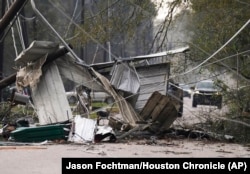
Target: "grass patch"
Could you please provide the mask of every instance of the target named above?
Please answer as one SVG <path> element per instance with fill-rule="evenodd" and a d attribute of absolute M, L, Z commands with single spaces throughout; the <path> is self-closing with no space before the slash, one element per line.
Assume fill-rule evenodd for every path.
<path fill-rule="evenodd" d="M 106 107 L 109 105 L 107 103 L 101 102 L 92 102 L 92 108 L 99 108 Z"/>
<path fill-rule="evenodd" d="M 97 115 L 95 111 L 99 110 L 97 109 L 105 108 L 111 113 L 119 113 L 119 109 L 117 105 L 115 103 L 112 107 L 112 104 L 111 106 L 106 103 L 102 102 L 93 102 L 92 105 L 92 111 L 90 115 L 90 118 L 95 119 L 97 118 Z"/>

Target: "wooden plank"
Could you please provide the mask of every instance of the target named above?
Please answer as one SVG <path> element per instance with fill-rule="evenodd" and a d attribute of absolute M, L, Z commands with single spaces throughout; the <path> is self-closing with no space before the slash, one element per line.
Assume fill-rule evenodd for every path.
<path fill-rule="evenodd" d="M 167 96 L 163 96 L 162 94 L 161 98 L 158 98 L 158 101 L 156 106 L 155 106 L 153 111 L 151 115 L 152 119 L 152 121 L 156 121 L 156 120 L 160 114 L 160 113 L 164 111 L 164 108 L 168 107 L 169 102 L 169 98 Z"/>
<path fill-rule="evenodd" d="M 154 92 L 148 100 L 140 114 L 143 119 L 146 120 L 150 117 L 152 112 L 153 112 L 154 108 L 157 104 L 160 99 L 161 101 L 162 96 L 159 92 L 155 91 L 157 92 Z"/>
<path fill-rule="evenodd" d="M 154 92 L 156 91 L 162 94 L 163 95 L 165 95 L 166 91 L 165 86 L 161 86 L 148 88 L 144 88 L 144 86 L 141 86 L 140 92 L 140 96 L 139 94 L 137 101 L 135 105 L 136 110 L 138 110 L 140 112 L 146 104 L 147 101 Z"/>
<path fill-rule="evenodd" d="M 137 131 L 141 129 L 143 129 L 141 128 L 145 125 L 136 125 L 135 127 L 131 129 L 127 132 L 126 132 L 123 134 L 117 137 L 117 139 L 122 139 L 136 131 Z"/>
<path fill-rule="evenodd" d="M 151 131 L 158 132 L 159 132 L 169 129 L 169 128 L 174 121 L 176 120 L 177 116 L 177 111 L 173 104 L 172 105 L 170 101 L 169 103 L 162 111 L 158 116 L 150 127 L 149 127 Z"/>
<path fill-rule="evenodd" d="M 167 116 L 167 120 L 166 118 L 162 125 L 160 129 L 160 131 L 164 131 L 170 128 L 170 127 L 177 118 L 178 116 L 178 111 L 174 108 L 176 107 L 172 107 L 172 109 L 167 111 L 168 112 L 163 113 L 168 115 L 164 115 Z"/>
<path fill-rule="evenodd" d="M 47 149 L 47 147 L 43 146 L 0 146 L 0 150 L 14 150 L 12 149 L 17 150 L 32 150 L 37 149 L 35 150 L 40 149 Z"/>
<path fill-rule="evenodd" d="M 156 90 L 148 100 L 144 107 L 140 113 L 140 114 L 145 121 L 151 117 L 152 119 L 152 125 L 148 127 L 153 131 L 158 132 L 156 131 L 161 131 L 169 128 L 173 122 L 174 122 L 178 115 L 177 109 L 171 99 L 167 96 L 163 95 L 157 91 Z"/>
<path fill-rule="evenodd" d="M 174 115 L 178 116 L 177 115 L 177 111 L 174 105 L 170 102 L 169 102 L 167 106 L 164 108 L 163 107 L 162 113 L 161 111 L 157 118 L 155 118 L 155 121 L 158 120 L 156 121 L 162 124 L 169 118 L 167 117 L 170 117 L 174 112 L 175 111 L 176 111 Z"/>

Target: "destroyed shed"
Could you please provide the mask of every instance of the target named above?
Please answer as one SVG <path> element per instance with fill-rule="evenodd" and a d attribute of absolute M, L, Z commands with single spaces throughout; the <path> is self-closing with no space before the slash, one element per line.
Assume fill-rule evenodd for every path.
<path fill-rule="evenodd" d="M 91 131 L 81 126 L 88 124 L 88 119 L 97 120 L 90 117 L 91 112 L 99 113 L 99 110 L 91 110 L 91 107 L 85 107 L 85 101 L 81 101 L 80 93 L 78 93 L 79 103 L 84 106 L 85 110 L 79 116 L 75 114 L 66 97 L 65 82 L 67 80 L 74 82 L 75 86 L 83 86 L 91 90 L 100 91 L 104 91 L 108 93 L 113 97 L 115 102 L 112 105 L 116 104 L 120 112 L 114 116 L 107 115 L 110 122 L 109 125 L 114 128 L 120 124 L 119 129 L 124 131 L 137 128 L 139 123 L 139 125 L 143 124 L 145 129 L 149 129 L 154 132 L 167 130 L 177 117 L 179 100 L 176 104 L 167 94 L 167 86 L 170 69 L 169 61 L 166 59 L 161 63 L 149 64 L 141 63 L 143 59 L 153 58 L 157 57 L 156 55 L 141 57 L 142 56 L 134 57 L 128 60 L 120 60 L 110 64 L 112 68 L 111 76 L 105 76 L 106 72 L 100 71 L 100 66 L 98 69 L 98 64 L 93 66 L 89 66 L 81 62 L 77 61 L 71 53 L 67 53 L 49 61 L 48 60 L 53 54 L 63 48 L 59 44 L 48 41 L 33 41 L 31 45 L 20 54 L 15 60 L 20 68 L 16 74 L 16 86 L 17 88 L 16 95 L 26 88 L 31 88 L 31 99 L 33 100 L 26 103 L 32 105 L 38 117 L 39 123 L 44 129 L 48 129 L 47 125 L 56 124 L 67 123 L 67 125 L 72 122 L 72 126 L 78 125 L 77 129 L 68 129 L 68 140 L 75 141 L 69 136 L 73 136 L 75 130 L 80 130 L 81 136 L 87 136 L 86 140 L 94 140 L 94 135 L 97 131 L 92 126 Z M 86 118 L 87 120 L 75 119 L 80 116 Z M 85 123 L 81 125 L 77 121 Z M 91 135 L 85 135 L 89 131 Z M 117 121 L 116 115 L 120 117 Z M 11 134 L 15 137 L 15 132 Z M 163 55 L 167 56 L 167 52 Z M 95 120 L 93 124 L 97 124 Z M 103 130 L 99 126 L 99 130 Z"/>
<path fill-rule="evenodd" d="M 181 95 L 176 95 L 173 101 L 173 96 L 169 95 L 167 90 L 170 71 L 170 57 L 188 50 L 188 47 L 181 48 L 153 54 L 124 58 L 117 58 L 110 62 L 105 62 L 98 64 L 88 65 L 75 54 L 71 46 L 67 44 L 42 15 L 36 7 L 35 2 L 31 0 L 31 6 L 36 14 L 54 33 L 59 39 L 61 43 L 57 43 L 50 41 L 34 41 L 16 57 L 15 64 L 18 66 L 17 73 L 0 81 L 0 85 L 1 89 L 10 84 L 15 83 L 16 90 L 13 91 L 8 112 L 3 118 L 6 118 L 14 105 L 30 105 L 34 110 L 38 118 L 38 126 L 32 128 L 27 124 L 15 124 L 9 129 L 9 124 L 5 122 L 3 127 L 3 131 L 8 130 L 13 139 L 24 141 L 23 132 L 31 132 L 27 138 L 31 141 L 46 139 L 56 139 L 56 137 L 64 138 L 68 140 L 73 138 L 69 136 L 76 136 L 76 131 L 82 136 L 86 136 L 88 140 L 94 140 L 93 136 L 97 133 L 105 137 L 102 133 L 105 132 L 113 135 L 109 128 L 104 129 L 98 125 L 100 117 L 106 117 L 108 121 L 113 120 L 109 125 L 115 125 L 111 128 L 121 126 L 118 130 L 126 131 L 137 129 L 141 124 L 145 129 L 148 127 L 156 132 L 169 128 L 177 116 L 181 101 Z M 107 93 L 113 97 L 114 103 L 109 105 L 109 111 L 107 106 L 103 112 L 100 108 L 92 111 L 92 102 L 85 97 L 86 90 L 95 91 L 102 91 Z M 82 112 L 76 113 L 73 107 L 69 103 L 66 94 L 65 81 L 70 81 L 74 83 L 74 89 L 77 94 L 77 107 L 81 108 Z M 114 105 L 118 108 L 118 113 L 111 115 L 110 111 Z M 91 118 L 92 113 L 96 113 L 98 117 Z M 55 132 L 55 136 L 51 136 L 51 131 Z M 30 93 L 22 93 L 28 89 Z M 40 135 L 40 139 L 33 136 Z M 155 129 L 159 122 L 162 123 Z M 109 67 L 107 71 L 103 68 Z M 37 130 L 40 134 L 35 134 Z M 145 115 L 146 109 L 148 113 Z M 118 120 L 115 116 L 119 116 Z M 100 141 L 99 135 L 98 141 Z"/>
<path fill-rule="evenodd" d="M 35 41 L 15 59 L 16 63 L 21 67 L 16 75 L 16 81 L 17 93 L 22 91 L 25 88 L 30 88 L 32 103 L 37 114 L 40 125 L 56 124 L 57 123 L 74 120 L 74 115 L 67 99 L 64 84 L 64 80 L 70 80 L 74 82 L 76 86 L 82 85 L 92 90 L 100 91 L 104 91 L 110 94 L 114 99 L 119 109 L 121 125 L 121 129 L 125 130 L 124 125 L 128 130 L 136 127 L 138 123 L 150 124 L 156 126 L 158 122 L 163 123 L 167 120 L 167 124 L 160 125 L 158 129 L 148 126 L 153 130 L 163 130 L 169 128 L 177 116 L 178 109 L 175 103 L 168 100 L 167 91 L 167 85 L 170 69 L 170 63 L 165 59 L 163 63 L 149 64 L 131 63 L 132 61 L 136 62 L 149 57 L 134 57 L 129 60 L 121 60 L 112 64 L 112 70 L 111 77 L 104 77 L 105 73 L 96 71 L 98 65 L 91 67 L 79 62 L 69 53 L 62 55 L 55 60 L 48 63 L 48 55 L 52 54 L 60 49 L 59 44 L 47 41 Z M 90 118 L 90 112 L 98 112 L 85 107 L 85 111 L 82 117 Z M 149 58 L 155 58 L 156 55 L 153 55 Z M 112 119 L 117 120 L 114 116 Z M 114 125 L 114 121 L 110 124 Z"/>

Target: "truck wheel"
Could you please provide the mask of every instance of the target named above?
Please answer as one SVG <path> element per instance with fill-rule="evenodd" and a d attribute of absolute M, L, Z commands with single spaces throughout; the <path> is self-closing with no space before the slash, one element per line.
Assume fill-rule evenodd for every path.
<path fill-rule="evenodd" d="M 197 107 L 197 103 L 195 99 L 193 99 L 192 103 L 192 107 Z"/>
<path fill-rule="evenodd" d="M 220 109 L 222 108 L 222 102 L 218 102 L 217 106 L 219 110 Z"/>

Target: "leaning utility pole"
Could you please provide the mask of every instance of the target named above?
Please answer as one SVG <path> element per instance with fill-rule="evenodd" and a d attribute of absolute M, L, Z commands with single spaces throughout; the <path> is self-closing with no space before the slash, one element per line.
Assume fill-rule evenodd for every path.
<path fill-rule="evenodd" d="M 2 35 L 7 27 L 8 27 L 11 22 L 18 13 L 22 8 L 27 1 L 28 0 L 16 0 L 10 7 L 8 10 L 3 16 L 0 21 L 0 35 Z M 2 3 L 6 2 L 3 0 Z"/>
<path fill-rule="evenodd" d="M 0 82 L 4 77 L 3 68 L 3 64 L 4 48 L 4 40 L 3 35 L 5 34 L 1 33 L 0 36 Z M 6 1 L 3 0 L 1 4 L 1 18 L 4 16 L 5 12 Z M 0 103 L 2 100 L 2 91 L 0 88 Z"/>
<path fill-rule="evenodd" d="M 28 0 L 15 0 L 15 2 L 11 4 L 11 5 L 7 12 L 5 12 L 6 4 L 6 0 L 2 0 L 1 3 L 1 12 L 0 29 L 0 80 L 1 82 L 4 77 L 3 69 L 4 55 L 4 37 L 6 34 L 5 32 L 7 27 L 10 27 L 11 21 L 17 16 L 19 12 L 23 7 Z M 0 88 L 0 101 L 2 101 L 2 92 Z"/>

